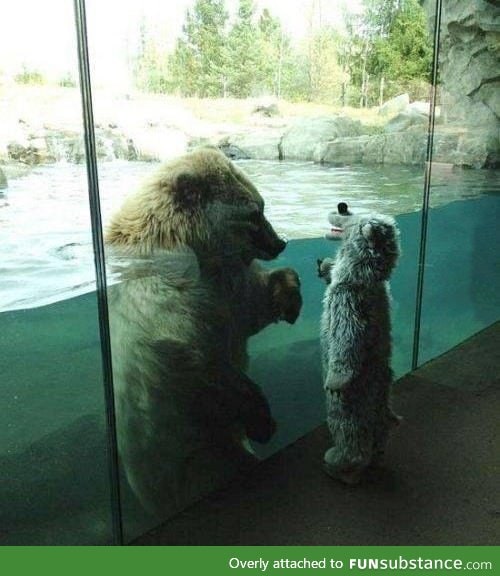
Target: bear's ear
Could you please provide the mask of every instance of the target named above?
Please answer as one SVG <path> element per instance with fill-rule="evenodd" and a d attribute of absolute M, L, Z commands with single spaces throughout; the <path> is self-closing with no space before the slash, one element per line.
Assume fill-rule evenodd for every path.
<path fill-rule="evenodd" d="M 182 171 L 174 176 L 172 180 L 172 190 L 173 198 L 177 205 L 182 209 L 186 209 L 195 208 L 204 205 L 209 199 L 210 186 L 208 180 L 199 175 L 188 171 Z"/>

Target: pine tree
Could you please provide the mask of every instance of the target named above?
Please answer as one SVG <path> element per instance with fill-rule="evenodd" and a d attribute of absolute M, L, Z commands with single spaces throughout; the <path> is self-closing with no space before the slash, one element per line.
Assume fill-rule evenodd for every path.
<path fill-rule="evenodd" d="M 290 40 L 284 31 L 279 19 L 272 16 L 269 10 L 265 8 L 259 18 L 258 25 L 262 77 L 261 82 L 263 91 L 274 95 L 279 98 L 282 96 L 284 83 L 285 69 L 289 66 L 291 50 L 290 45 Z"/>
<path fill-rule="evenodd" d="M 363 0 L 364 11 L 359 17 L 345 16 L 347 32 L 341 60 L 350 77 L 349 99 L 351 104 L 364 106 L 382 103 L 383 99 L 408 90 L 411 95 L 420 93 L 427 79 L 430 68 L 432 46 L 427 30 L 424 12 L 418 0 Z M 349 100 L 344 94 L 344 102 Z"/>
<path fill-rule="evenodd" d="M 172 79 L 173 85 L 183 96 L 218 97 L 224 94 L 225 74 L 225 27 L 228 16 L 223 0 L 197 0 L 192 10 L 187 10 L 181 36 L 178 40 L 171 61 Z"/>
<path fill-rule="evenodd" d="M 248 97 L 255 91 L 261 80 L 263 75 L 261 54 L 257 28 L 254 22 L 255 10 L 253 0 L 239 0 L 238 10 L 235 21 L 228 35 L 226 51 L 226 65 L 228 88 L 229 93 L 233 96 L 240 98 Z"/>
<path fill-rule="evenodd" d="M 388 79 L 398 80 L 406 80 L 429 77 L 432 51 L 425 19 L 425 15 L 417 0 L 405 0 L 401 7 L 395 14 L 386 37 L 379 38 L 375 41 L 371 62 L 371 68 L 380 73 L 384 73 Z"/>

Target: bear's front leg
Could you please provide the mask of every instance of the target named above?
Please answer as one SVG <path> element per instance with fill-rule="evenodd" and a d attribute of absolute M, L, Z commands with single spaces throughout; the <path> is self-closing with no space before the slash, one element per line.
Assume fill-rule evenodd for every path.
<path fill-rule="evenodd" d="M 269 404 L 260 387 L 238 367 L 232 365 L 228 362 L 222 362 L 219 367 L 216 380 L 217 384 L 206 385 L 200 396 L 197 409 L 205 424 L 206 429 L 210 430 L 219 431 L 224 435 L 227 430 L 233 428 L 237 429 L 240 422 L 246 435 L 249 439 L 261 443 L 267 443 L 276 432 L 276 422 L 272 416 Z"/>
<path fill-rule="evenodd" d="M 292 268 L 283 268 L 274 271 L 269 274 L 268 285 L 272 313 L 275 321 L 283 320 L 291 324 L 293 324 L 299 316 L 302 304 L 302 298 L 300 290 L 300 280 L 298 275 Z"/>

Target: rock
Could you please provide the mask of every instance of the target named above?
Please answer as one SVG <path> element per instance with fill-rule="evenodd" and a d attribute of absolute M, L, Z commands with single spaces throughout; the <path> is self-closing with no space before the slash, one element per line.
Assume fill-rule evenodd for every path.
<path fill-rule="evenodd" d="M 319 145 L 315 152 L 315 160 L 322 163 L 337 165 L 368 164 L 390 164 L 419 165 L 424 164 L 427 144 L 427 138 L 426 133 L 419 130 L 409 130 L 405 132 L 346 138 L 339 138 L 333 141 Z"/>
<path fill-rule="evenodd" d="M 315 150 L 314 159 L 317 162 L 335 165 L 346 165 L 359 164 L 363 163 L 364 155 L 364 150 L 371 136 L 361 136 L 359 137 L 353 137 L 341 138 L 328 142 L 318 144 Z"/>
<path fill-rule="evenodd" d="M 229 159 L 234 160 L 241 160 L 250 159 L 251 157 L 240 149 L 239 147 L 227 141 L 221 141 L 217 146 Z"/>
<path fill-rule="evenodd" d="M 363 163 L 368 165 L 379 164 L 384 164 L 384 159 L 386 143 L 386 139 L 385 135 L 379 134 L 381 135 L 375 135 L 370 137 L 365 144 L 363 150 Z"/>
<path fill-rule="evenodd" d="M 189 140 L 186 134 L 182 131 L 175 128 L 171 128 L 162 126 L 157 127 L 153 126 L 133 131 L 130 136 L 133 142 L 137 156 L 137 160 L 144 161 L 161 161 L 184 154 L 187 150 Z"/>
<path fill-rule="evenodd" d="M 344 116 L 332 116 L 330 117 L 324 117 L 302 118 L 296 121 L 285 133 L 281 142 L 281 158 L 287 160 L 313 160 L 315 155 L 315 149 L 319 144 L 328 142 L 338 138 L 353 137 L 362 135 L 363 129 L 360 122 Z"/>
<path fill-rule="evenodd" d="M 384 131 L 388 133 L 403 131 L 412 126 L 426 126 L 429 121 L 427 114 L 422 114 L 416 110 L 408 107 L 405 111 L 401 112 L 392 118 L 384 127 Z"/>
<path fill-rule="evenodd" d="M 277 130 L 263 130 L 242 134 L 233 135 L 225 138 L 219 142 L 218 147 L 229 157 L 235 159 L 246 159 L 250 158 L 264 160 L 278 160 L 282 159 L 281 153 L 282 129 Z"/>
<path fill-rule="evenodd" d="M 83 135 L 81 136 L 76 135 L 76 136 L 72 138 L 68 138 L 64 141 L 62 143 L 64 147 L 63 149 L 64 159 L 71 163 L 80 164 L 85 162 L 86 155 L 85 150 L 85 146 L 83 138 Z"/>
<path fill-rule="evenodd" d="M 413 165 L 423 165 L 426 159 L 427 143 L 427 131 L 417 126 L 413 126 L 404 131 L 350 138 L 339 138 L 333 141 L 318 145 L 315 151 L 314 160 L 321 163 L 336 165 L 370 164 Z M 481 168 L 498 165 L 499 157 L 492 154 L 490 145 L 484 140 L 484 136 L 481 131 L 452 130 L 448 128 L 440 128 L 435 131 L 433 141 L 433 162 L 456 166 L 475 168 Z"/>
<path fill-rule="evenodd" d="M 459 130 L 450 132 L 448 127 L 448 131 L 436 131 L 434 135 L 433 161 L 450 163 L 456 166 L 475 168 L 479 169 L 493 165 L 498 162 L 498 158 L 493 158 L 491 152 L 491 146 L 485 139 L 482 131 L 478 131 L 472 132 L 464 130 Z"/>
<path fill-rule="evenodd" d="M 413 111 L 418 113 L 422 115 L 428 116 L 430 111 L 430 102 L 422 101 L 414 101 L 408 105 L 404 111 L 404 112 Z"/>
<path fill-rule="evenodd" d="M 396 114 L 405 110 L 408 106 L 410 102 L 409 94 L 405 93 L 397 96 L 385 102 L 379 109 L 378 113 L 383 116 L 390 116 Z"/>
<path fill-rule="evenodd" d="M 7 146 L 8 158 L 28 165 L 36 165 L 44 163 L 54 162 L 55 159 L 47 146 L 45 139 L 41 138 L 29 138 L 21 142 L 19 141 L 11 141 Z"/>
<path fill-rule="evenodd" d="M 485 165 L 494 166 L 500 154 L 500 147 L 498 135 L 500 128 L 500 88 L 499 45 L 498 41 L 500 12 L 499 3 L 492 0 L 471 0 L 465 3 L 458 0 L 443 0 L 440 39 L 441 48 L 439 65 L 440 73 L 442 114 L 451 130 L 462 128 L 467 129 L 460 139 L 456 154 L 456 160 L 471 162 L 475 165 L 481 164 L 485 151 L 488 159 Z M 425 0 L 424 6 L 427 10 L 429 28 L 433 33 L 435 1 Z"/>
<path fill-rule="evenodd" d="M 422 101 L 414 101 L 408 105 L 404 112 L 412 111 L 428 117 L 430 112 L 430 102 Z M 440 117 L 441 111 L 439 106 L 435 106 L 434 114 L 436 118 Z"/>
<path fill-rule="evenodd" d="M 26 153 L 27 145 L 22 144 L 16 141 L 12 141 L 7 144 L 7 148 L 8 158 L 15 161 L 22 161 Z"/>
<path fill-rule="evenodd" d="M 279 115 L 279 109 L 277 104 L 273 102 L 274 103 L 263 104 L 259 104 L 252 110 L 252 114 L 256 114 L 265 117 L 273 117 Z"/>
<path fill-rule="evenodd" d="M 8 187 L 8 183 L 7 178 L 3 171 L 1 167 L 0 168 L 0 190 L 5 189 Z"/>
<path fill-rule="evenodd" d="M 389 133 L 385 135 L 384 150 L 384 164 L 422 165 L 425 161 L 427 146 L 427 133 L 419 129 L 410 129 L 402 132 Z"/>

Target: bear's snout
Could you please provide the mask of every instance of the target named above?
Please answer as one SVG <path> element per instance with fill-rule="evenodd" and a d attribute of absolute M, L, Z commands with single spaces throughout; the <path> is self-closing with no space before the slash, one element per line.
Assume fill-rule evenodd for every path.
<path fill-rule="evenodd" d="M 261 216 L 258 227 L 253 236 L 253 243 L 258 252 L 257 258 L 264 260 L 271 260 L 277 257 L 285 248 L 287 244 L 286 240 L 278 236 L 278 235 L 264 215 Z"/>

